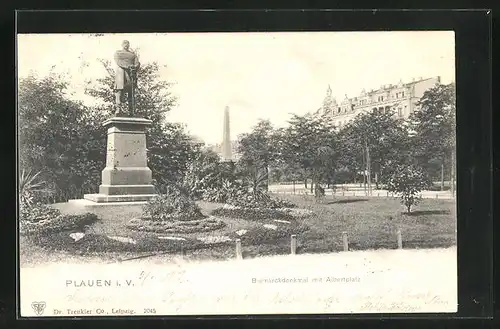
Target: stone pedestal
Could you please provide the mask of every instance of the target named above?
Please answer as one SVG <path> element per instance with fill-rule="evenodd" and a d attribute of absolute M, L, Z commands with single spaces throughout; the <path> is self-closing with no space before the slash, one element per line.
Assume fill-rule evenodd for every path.
<path fill-rule="evenodd" d="M 106 166 L 102 172 L 102 183 L 99 187 L 99 194 L 88 194 L 84 195 L 84 199 L 98 203 L 119 202 L 147 201 L 155 195 L 154 188 L 152 184 L 152 175 L 151 171 L 147 166 L 146 141 L 145 128 L 151 125 L 151 120 L 142 118 L 122 117 L 114 117 L 104 122 L 103 125 L 108 128 L 107 137 L 107 145 Z"/>

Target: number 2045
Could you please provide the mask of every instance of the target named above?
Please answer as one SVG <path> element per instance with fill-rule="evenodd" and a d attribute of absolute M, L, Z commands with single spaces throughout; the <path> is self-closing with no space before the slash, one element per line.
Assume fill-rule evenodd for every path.
<path fill-rule="evenodd" d="M 156 310 L 153 308 L 144 308 L 144 313 L 147 314 L 156 314 Z"/>

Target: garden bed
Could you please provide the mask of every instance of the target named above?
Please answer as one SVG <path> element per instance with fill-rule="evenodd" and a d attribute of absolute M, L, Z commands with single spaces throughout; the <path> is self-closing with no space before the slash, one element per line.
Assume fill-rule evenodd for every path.
<path fill-rule="evenodd" d="M 254 221 L 264 221 L 270 219 L 276 219 L 289 220 L 297 218 L 303 218 L 311 216 L 313 214 L 311 210 L 296 208 L 252 208 L 242 207 L 225 204 L 225 205 L 212 211 L 212 215 L 224 217 L 244 219 Z"/>
<path fill-rule="evenodd" d="M 170 220 L 164 220 L 160 221 L 147 218 L 137 218 L 133 219 L 127 224 L 127 228 L 138 231 L 161 233 L 166 233 L 170 234 L 175 233 L 185 234 L 190 233 L 194 233 L 207 232 L 219 229 L 226 225 L 223 221 L 212 216 L 210 217 L 203 217 L 198 219 L 188 220 L 185 217 L 181 220 L 174 218 Z"/>
<path fill-rule="evenodd" d="M 208 244 L 196 239 L 184 237 L 177 239 L 161 239 L 158 235 L 144 234 L 134 235 L 133 238 L 129 237 L 120 237 L 110 236 L 89 232 L 84 234 L 82 238 L 76 241 L 70 236 L 74 231 L 63 231 L 44 235 L 33 235 L 28 237 L 29 241 L 50 251 L 66 251 L 78 254 L 85 254 L 97 252 L 101 253 L 116 252 L 160 252 L 183 253 L 184 251 L 202 248 L 206 248 Z"/>
<path fill-rule="evenodd" d="M 143 252 L 162 252 L 176 254 L 182 253 L 189 257 L 225 258 L 234 257 L 235 239 L 241 239 L 244 257 L 290 252 L 290 235 L 297 234 L 297 253 L 319 253 L 343 251 L 342 232 L 347 232 L 350 250 L 360 250 L 384 248 L 388 249 L 397 248 L 396 230 L 401 229 L 404 248 L 431 248 L 452 246 L 456 244 L 456 204 L 454 200 L 424 199 L 410 215 L 403 214 L 404 210 L 397 199 L 386 198 L 338 197 L 327 197 L 324 203 L 318 204 L 299 196 L 289 198 L 299 206 L 292 211 L 308 210 L 315 213 L 307 218 L 270 218 L 259 220 L 249 220 L 230 217 L 218 217 L 226 224 L 222 227 L 211 231 L 198 233 L 156 233 L 133 230 L 126 227 L 131 218 L 137 217 L 135 210 L 128 213 L 110 208 L 109 213 L 98 214 L 100 219 L 80 229 L 76 227 L 70 230 L 30 236 L 29 241 L 23 242 L 22 249 L 24 254 L 33 253 L 30 244 L 42 245 L 47 250 L 67 250 L 68 253 L 89 255 L 96 254 L 107 255 L 116 252 L 128 258 Z M 215 209 L 221 208 L 221 204 L 201 203 L 201 210 L 206 217 Z M 133 239 L 136 243 L 119 242 L 108 237 L 117 236 Z M 68 235 L 76 232 L 86 233 L 84 237 L 77 242 Z M 183 238 L 178 240 L 159 239 L 166 236 Z M 276 231 L 263 225 L 274 225 L 278 227 Z"/>
<path fill-rule="evenodd" d="M 53 232 L 57 232 L 69 230 L 82 230 L 86 227 L 98 221 L 98 217 L 94 214 L 89 212 L 80 214 L 63 214 L 58 210 L 49 206 L 44 205 L 34 207 L 28 210 L 21 211 L 19 223 L 19 233 L 22 235 L 27 235 L 48 234 Z"/>

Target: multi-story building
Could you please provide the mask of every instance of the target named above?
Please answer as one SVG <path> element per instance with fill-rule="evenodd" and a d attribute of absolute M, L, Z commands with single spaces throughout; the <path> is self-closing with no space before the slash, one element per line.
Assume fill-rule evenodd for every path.
<path fill-rule="evenodd" d="M 417 103 L 423 95 L 425 91 L 435 86 L 440 83 L 440 76 L 425 79 L 419 78 L 407 83 L 401 81 L 397 84 L 382 85 L 379 89 L 366 91 L 364 88 L 359 95 L 351 98 L 345 97 L 339 104 L 331 95 L 332 92 L 329 86 L 322 110 L 324 114 L 330 115 L 337 126 L 341 127 L 351 121 L 360 113 L 376 110 L 383 111 L 393 111 L 394 115 L 402 118 L 406 118 L 413 112 L 418 109 Z"/>
<path fill-rule="evenodd" d="M 238 151 L 238 145 L 239 145 L 237 141 L 231 141 L 231 148 L 230 146 L 231 151 L 230 160 L 237 162 L 241 156 Z M 222 159 L 224 159 L 223 153 L 223 148 L 222 143 L 218 143 L 216 144 L 210 144 L 206 146 L 206 148 L 218 154 L 221 158 Z"/>

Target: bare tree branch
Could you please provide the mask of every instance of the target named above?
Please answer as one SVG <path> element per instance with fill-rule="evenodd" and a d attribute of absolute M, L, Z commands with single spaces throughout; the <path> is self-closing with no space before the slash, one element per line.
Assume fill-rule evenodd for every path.
<path fill-rule="evenodd" d="M 114 77 L 115 74 L 113 69 L 112 69 L 107 61 L 103 59 L 96 59 L 100 62 L 101 62 L 104 67 L 110 76 L 110 77 Z"/>

